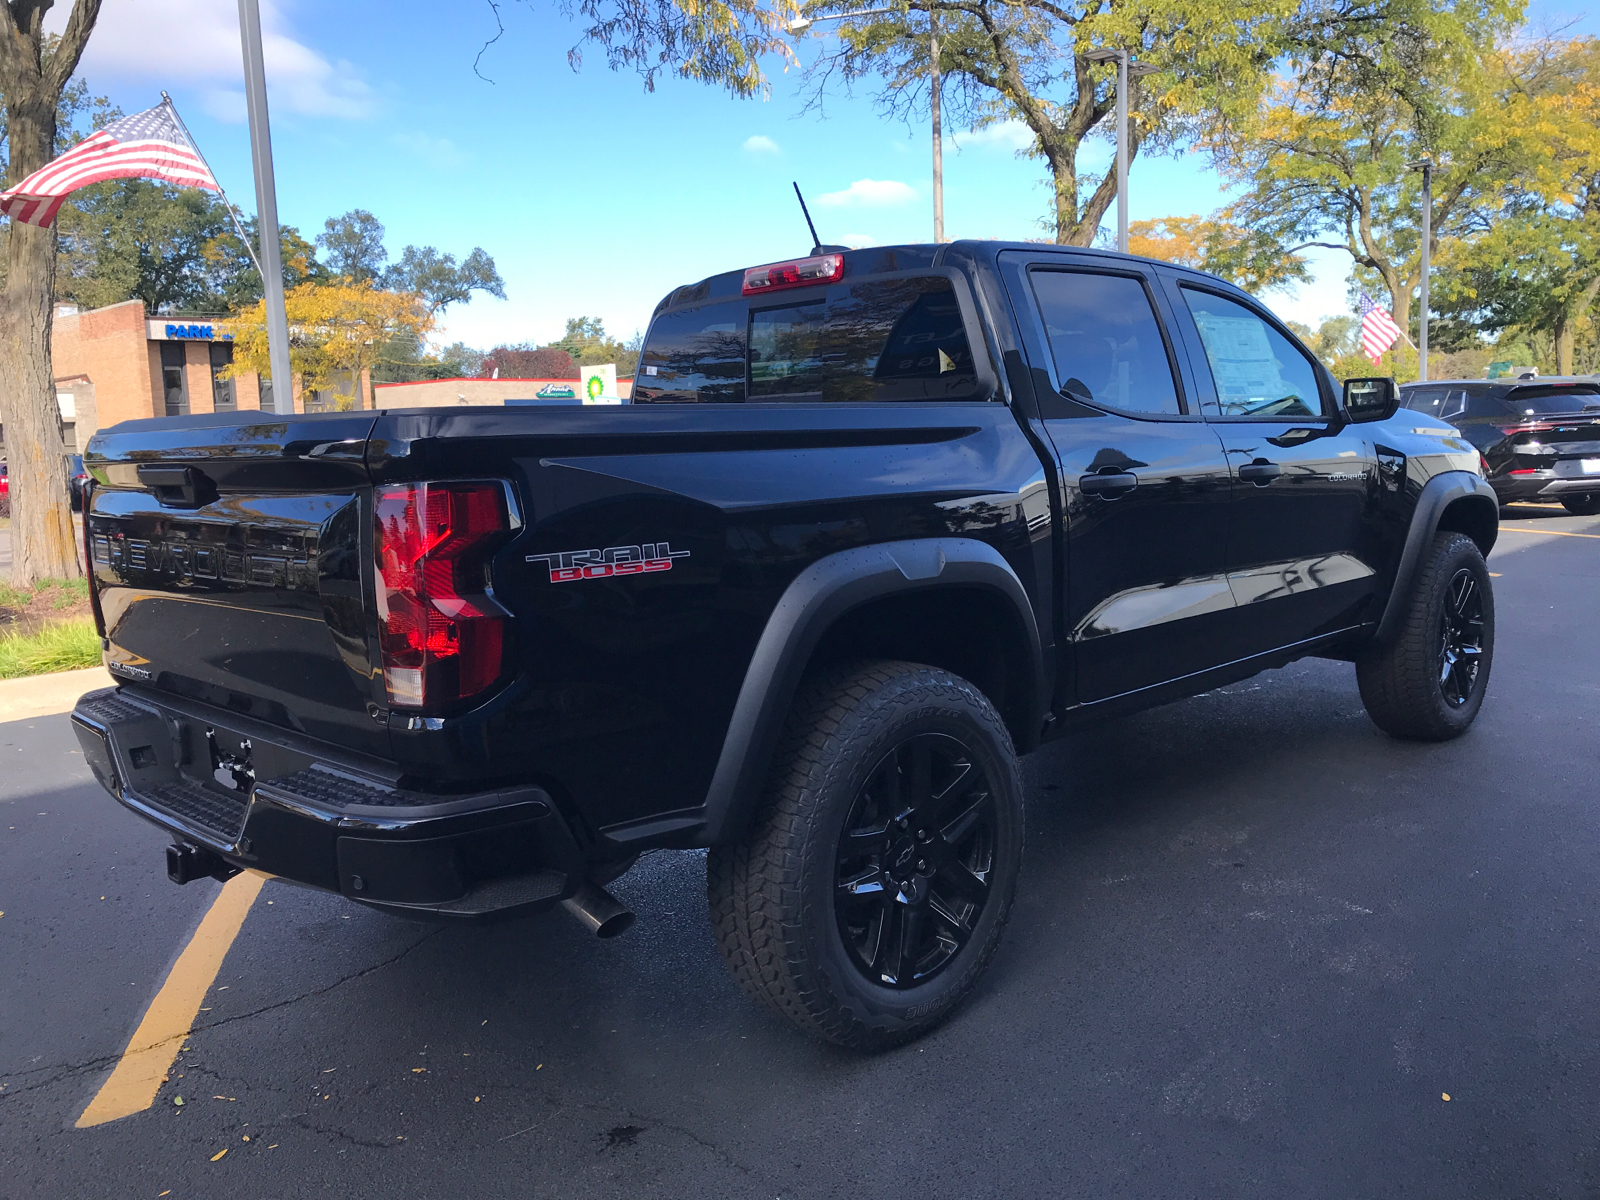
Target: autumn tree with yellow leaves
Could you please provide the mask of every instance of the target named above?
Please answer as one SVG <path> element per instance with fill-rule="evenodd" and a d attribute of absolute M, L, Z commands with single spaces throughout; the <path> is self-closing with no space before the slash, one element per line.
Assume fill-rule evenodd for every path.
<path fill-rule="evenodd" d="M 1228 179 L 1248 189 L 1221 217 L 1269 238 L 1290 254 L 1316 247 L 1345 251 L 1356 265 L 1358 284 L 1368 280 L 1375 299 L 1385 302 L 1402 330 L 1410 328 L 1414 297 L 1421 280 L 1421 176 L 1411 165 L 1426 157 L 1434 164 L 1431 253 L 1439 264 L 1491 232 L 1509 189 L 1551 178 L 1568 106 L 1538 50 L 1507 49 L 1496 44 L 1508 27 L 1486 19 L 1475 26 L 1461 21 L 1429 31 L 1404 55 L 1413 65 L 1399 74 L 1374 72 L 1336 55 L 1278 82 L 1261 106 L 1241 120 L 1220 121 L 1207 133 L 1207 146 Z"/>
<path fill-rule="evenodd" d="M 1593 314 L 1600 287 L 1600 38 L 1538 41 L 1515 52 L 1521 70 L 1533 80 L 1532 89 L 1540 96 L 1540 123 L 1530 131 L 1541 151 L 1531 165 L 1507 183 L 1481 235 L 1450 249 L 1441 262 L 1438 309 L 1448 318 L 1480 331 L 1547 337 L 1557 373 L 1600 369 L 1600 343 Z M 1579 363 L 1579 337 L 1586 343 Z"/>
<path fill-rule="evenodd" d="M 425 303 L 416 294 L 381 290 L 368 281 L 356 282 L 345 279 L 329 284 L 305 283 L 288 292 L 285 299 L 290 335 L 290 365 L 304 392 L 333 387 L 347 376 L 353 380 L 351 406 L 365 407 L 360 383 L 364 371 L 372 366 L 380 347 L 400 334 L 422 339 L 432 330 L 433 320 Z M 270 374 L 270 367 L 264 302 L 259 302 L 228 324 L 234 338 L 234 360 L 229 374 L 252 372 Z"/>

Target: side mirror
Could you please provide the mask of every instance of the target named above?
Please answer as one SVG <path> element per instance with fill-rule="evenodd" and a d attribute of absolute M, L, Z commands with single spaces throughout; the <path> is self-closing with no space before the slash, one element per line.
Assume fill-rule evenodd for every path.
<path fill-rule="evenodd" d="M 1399 394 L 1393 379 L 1388 377 L 1346 379 L 1343 385 L 1343 408 L 1351 423 L 1363 423 L 1384 420 L 1394 415 L 1398 408 Z"/>

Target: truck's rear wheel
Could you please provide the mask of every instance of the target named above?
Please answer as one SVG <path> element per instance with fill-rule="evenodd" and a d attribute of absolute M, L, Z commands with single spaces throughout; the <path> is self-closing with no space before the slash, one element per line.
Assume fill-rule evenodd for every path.
<path fill-rule="evenodd" d="M 719 945 L 743 988 L 810 1032 L 847 1047 L 874 1050 L 910 1040 L 941 1022 L 971 988 L 994 953 L 1013 901 L 1023 844 L 1023 792 L 1008 730 L 988 700 L 969 682 L 942 670 L 905 663 L 877 662 L 825 669 L 803 686 L 787 724 L 757 823 L 743 843 L 710 851 L 707 890 Z"/>
<path fill-rule="evenodd" d="M 1467 730 L 1481 706 L 1492 662 L 1494 639 L 1494 600 L 1486 565 L 1478 546 L 1463 533 L 1437 533 L 1418 572 L 1400 630 L 1388 643 L 1370 648 L 1357 658 L 1357 679 L 1363 702 L 1373 721 L 1390 735 L 1425 740 L 1448 740 Z"/>

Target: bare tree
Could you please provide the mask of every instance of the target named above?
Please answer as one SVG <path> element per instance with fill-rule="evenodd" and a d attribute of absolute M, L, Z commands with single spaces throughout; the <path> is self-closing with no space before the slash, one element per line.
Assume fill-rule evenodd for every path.
<path fill-rule="evenodd" d="M 81 571 L 71 516 L 62 433 L 50 351 L 57 231 L 12 221 L 10 225 L 7 273 L 0 295 L 0 422 L 4 423 L 12 497 L 13 584 L 27 585 L 48 577 L 76 577 Z M 59 40 L 45 35 L 44 20 L 53 0 L 7 0 L 0 8 L 0 94 L 4 98 L 9 146 L 7 181 L 15 184 L 51 159 L 56 144 L 58 104 L 75 70 L 100 9 L 100 0 L 77 0 Z"/>

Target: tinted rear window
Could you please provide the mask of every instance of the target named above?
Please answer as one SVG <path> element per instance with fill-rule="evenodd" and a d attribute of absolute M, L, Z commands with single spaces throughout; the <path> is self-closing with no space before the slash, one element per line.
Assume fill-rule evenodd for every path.
<path fill-rule="evenodd" d="M 1600 386 L 1585 384 L 1560 386 L 1531 386 L 1514 388 L 1503 401 L 1509 411 L 1518 416 L 1539 416 L 1582 412 L 1591 408 L 1600 408 Z"/>
<path fill-rule="evenodd" d="M 745 304 L 731 301 L 672 312 L 656 317 L 641 355 L 634 395 L 634 402 L 742 402 L 745 395 Z"/>
<path fill-rule="evenodd" d="M 743 300 L 664 314 L 653 323 L 641 355 L 634 402 L 848 402 L 962 399 L 977 395 L 978 381 L 964 322 L 951 282 L 940 275 L 898 279 L 869 279 L 828 290 L 827 298 L 787 304 L 769 302 L 753 309 Z"/>

